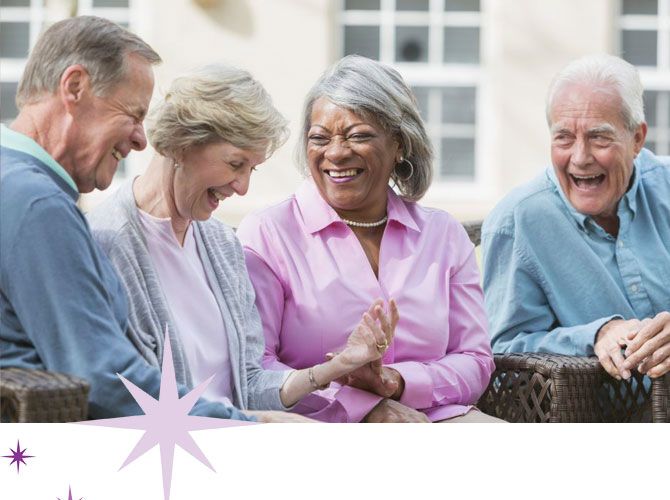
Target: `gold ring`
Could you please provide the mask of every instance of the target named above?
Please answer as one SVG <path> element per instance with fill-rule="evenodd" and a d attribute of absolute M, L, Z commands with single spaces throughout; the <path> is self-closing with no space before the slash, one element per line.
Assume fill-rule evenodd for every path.
<path fill-rule="evenodd" d="M 385 351 L 388 347 L 388 342 L 385 341 L 383 344 L 376 344 L 377 349 L 381 352 Z"/>

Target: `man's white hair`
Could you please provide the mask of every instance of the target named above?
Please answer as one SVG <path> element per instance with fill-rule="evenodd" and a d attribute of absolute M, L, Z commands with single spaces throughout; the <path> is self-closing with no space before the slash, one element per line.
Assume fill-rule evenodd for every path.
<path fill-rule="evenodd" d="M 637 69 L 629 63 L 618 57 L 610 55 L 589 55 L 571 62 L 556 75 L 549 87 L 546 102 L 546 116 L 548 124 L 551 128 L 551 110 L 556 96 L 563 87 L 573 84 L 583 84 L 588 85 L 595 89 L 614 90 L 621 99 L 621 116 L 628 130 L 635 131 L 639 125 L 645 121 L 643 99 L 643 89 Z"/>

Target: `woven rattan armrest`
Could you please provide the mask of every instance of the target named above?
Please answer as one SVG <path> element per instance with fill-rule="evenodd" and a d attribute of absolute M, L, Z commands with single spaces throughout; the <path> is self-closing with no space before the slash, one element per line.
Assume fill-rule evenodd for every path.
<path fill-rule="evenodd" d="M 650 382 L 638 374 L 627 381 L 616 381 L 605 372 L 596 358 L 534 353 L 515 353 L 495 356 L 496 369 L 488 387 L 477 406 L 483 411 L 511 422 L 559 422 L 654 421 L 668 421 L 668 384 L 667 377 Z"/>
<path fill-rule="evenodd" d="M 2 368 L 0 372 L 0 411 L 3 422 L 68 422 L 86 420 L 88 415 L 88 399 L 89 385 L 86 381 L 73 376 L 60 373 L 16 368 Z"/>

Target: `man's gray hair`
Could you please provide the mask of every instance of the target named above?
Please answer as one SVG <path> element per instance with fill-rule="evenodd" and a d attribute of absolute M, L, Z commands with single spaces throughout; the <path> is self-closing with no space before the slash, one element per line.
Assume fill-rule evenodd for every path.
<path fill-rule="evenodd" d="M 172 157 L 193 146 L 221 141 L 228 142 L 239 148 L 261 151 L 268 157 L 288 139 L 287 121 L 274 106 L 270 96 L 261 84 L 246 71 L 228 65 L 218 64 L 203 67 L 175 79 L 164 99 L 150 113 L 147 135 L 154 149 L 163 156 Z"/>
<path fill-rule="evenodd" d="M 379 125 L 389 134 L 397 137 L 405 159 L 411 161 L 413 169 L 405 162 L 396 165 L 392 172 L 391 179 L 396 183 L 403 198 L 413 201 L 419 200 L 425 193 L 430 185 L 432 177 L 433 150 L 418 109 L 416 97 L 397 71 L 387 65 L 359 56 L 351 55 L 343 58 L 328 69 L 315 84 L 307 95 L 304 108 L 303 127 L 296 152 L 298 163 L 306 174 L 307 164 L 306 152 L 313 105 L 316 100 L 323 97 L 335 104 Z"/>
<path fill-rule="evenodd" d="M 90 75 L 92 90 L 97 95 L 103 95 L 124 78 L 126 69 L 126 56 L 130 54 L 136 55 L 151 64 L 161 63 L 161 58 L 149 45 L 136 35 L 109 20 L 93 16 L 80 16 L 55 23 L 42 34 L 31 52 L 17 91 L 16 101 L 19 109 L 26 104 L 38 101 L 45 94 L 54 94 L 57 90 L 63 73 L 70 65 L 81 64 Z"/>
<path fill-rule="evenodd" d="M 589 55 L 573 61 L 560 71 L 554 78 L 549 88 L 546 103 L 546 112 L 547 122 L 551 127 L 551 111 L 555 97 L 562 88 L 571 84 L 585 84 L 595 89 L 614 90 L 621 99 L 621 112 L 624 123 L 629 131 L 635 131 L 639 125 L 645 121 L 643 98 L 643 89 L 637 69 L 629 63 L 618 57 L 610 55 Z"/>

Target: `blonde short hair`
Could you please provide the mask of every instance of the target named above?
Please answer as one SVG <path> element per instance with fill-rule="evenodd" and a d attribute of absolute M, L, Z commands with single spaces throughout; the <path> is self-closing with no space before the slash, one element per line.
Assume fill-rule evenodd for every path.
<path fill-rule="evenodd" d="M 148 139 L 155 150 L 161 155 L 171 157 L 193 146 L 221 141 L 227 142 L 239 148 L 265 152 L 266 159 L 288 139 L 287 121 L 273 105 L 271 98 L 263 86 L 246 71 L 225 65 L 209 65 L 179 77 L 174 80 L 166 96 L 151 112 L 147 131 Z"/>

